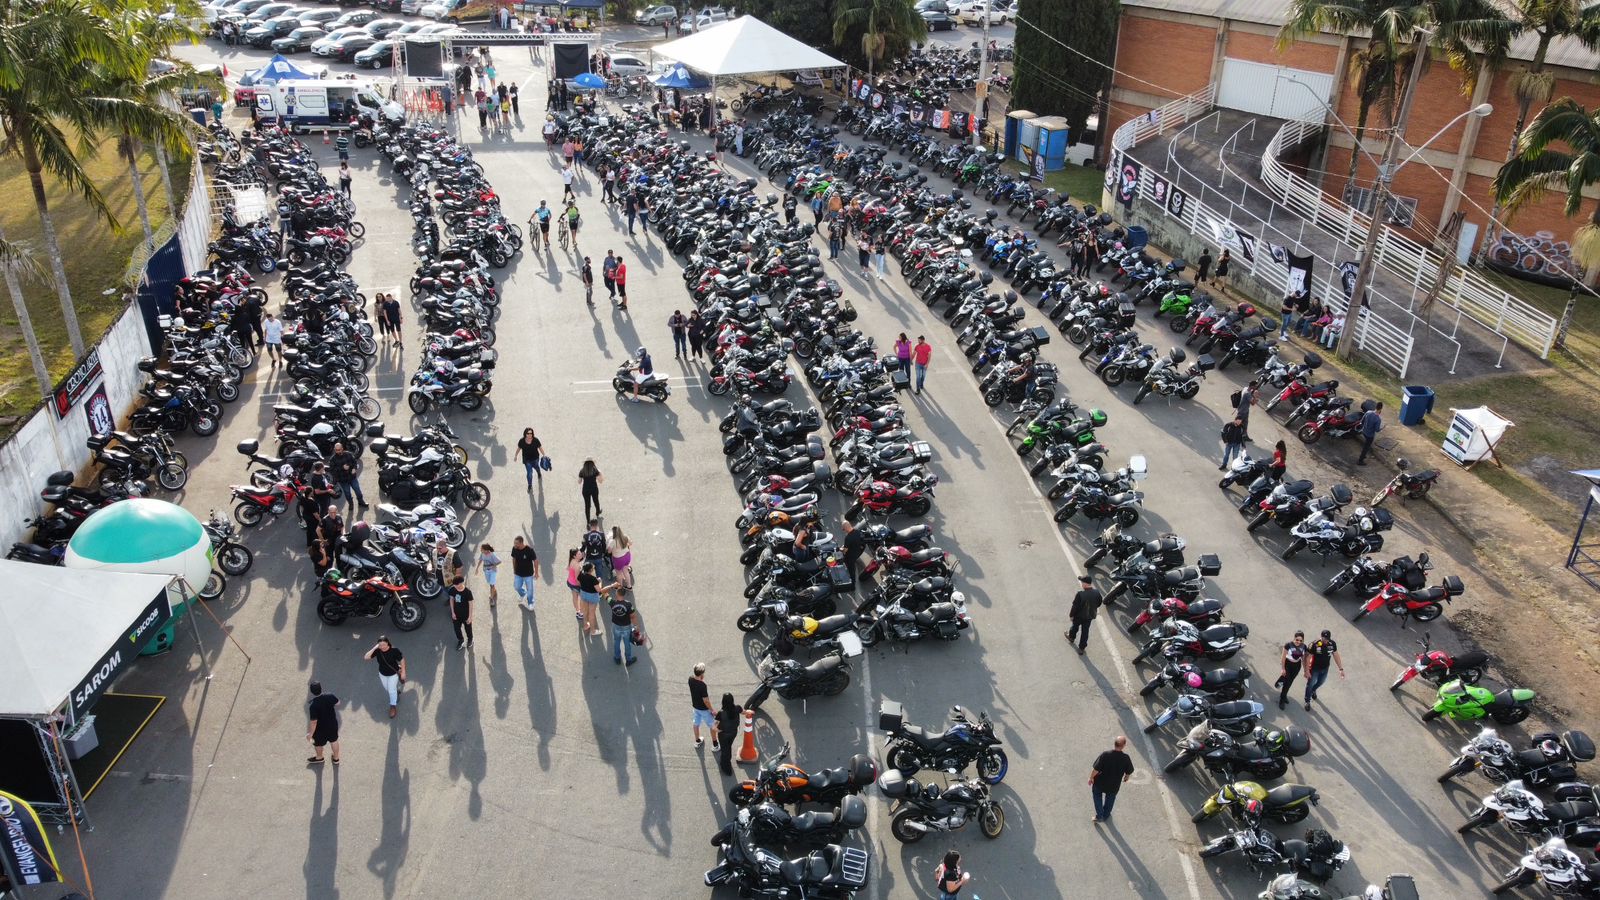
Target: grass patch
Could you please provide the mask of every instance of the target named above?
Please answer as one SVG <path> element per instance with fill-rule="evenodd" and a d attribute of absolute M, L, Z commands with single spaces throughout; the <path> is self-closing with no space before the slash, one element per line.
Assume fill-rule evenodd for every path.
<path fill-rule="evenodd" d="M 1072 202 L 1080 206 L 1086 202 L 1099 206 L 1104 177 L 1103 170 L 1077 165 L 1068 164 L 1062 170 L 1045 173 L 1044 183 L 1047 188 L 1052 188 L 1070 198 Z M 1012 160 L 1005 163 L 1003 168 L 1014 175 L 1024 173 L 1025 164 Z"/>
<path fill-rule="evenodd" d="M 132 254 L 144 240 L 127 164 L 107 144 L 100 155 L 86 162 L 85 169 L 100 188 L 122 229 L 113 229 L 82 200 L 46 176 L 47 195 L 80 328 L 87 345 L 94 345 L 125 308 L 119 292 L 104 296 L 103 291 L 121 284 Z M 0 220 L 10 241 L 28 246 L 40 270 L 40 277 L 24 280 L 21 286 L 52 381 L 62 378 L 76 362 L 68 341 L 63 315 L 50 274 L 50 264 L 27 173 L 16 157 L 0 158 Z M 27 415 L 39 401 L 35 378 L 9 296 L 0 306 L 0 416 Z M 153 230 L 173 217 L 155 160 L 147 154 L 139 162 Z M 188 163 L 174 160 L 169 163 L 180 207 L 189 188 Z"/>

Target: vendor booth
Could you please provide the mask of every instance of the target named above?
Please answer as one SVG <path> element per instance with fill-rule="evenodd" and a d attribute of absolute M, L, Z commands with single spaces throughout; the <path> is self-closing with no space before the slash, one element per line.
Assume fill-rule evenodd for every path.
<path fill-rule="evenodd" d="M 0 789 L 31 804 L 44 821 L 60 823 L 81 815 L 83 791 L 74 761 L 105 749 L 119 756 L 126 743 L 109 747 L 138 733 L 111 735 L 96 727 L 96 708 L 115 679 L 132 665 L 138 653 L 161 633 L 174 616 L 174 603 L 182 604 L 182 591 L 168 593 L 177 579 L 170 575 L 92 570 L 77 570 L 0 560 L 0 575 L 8 589 L 0 594 Z M 111 767 L 106 763 L 95 779 Z"/>
<path fill-rule="evenodd" d="M 653 52 L 711 77 L 714 96 L 716 79 L 723 76 L 775 72 L 844 68 L 846 64 L 773 28 L 760 20 L 747 15 L 654 47 Z"/>

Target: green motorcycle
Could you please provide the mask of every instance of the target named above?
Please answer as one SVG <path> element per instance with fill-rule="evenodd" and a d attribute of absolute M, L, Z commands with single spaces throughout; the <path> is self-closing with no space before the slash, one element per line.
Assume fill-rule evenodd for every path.
<path fill-rule="evenodd" d="M 1431 721 L 1442 716 L 1461 721 L 1491 718 L 1501 725 L 1515 724 L 1529 717 L 1535 692 L 1524 688 L 1507 688 L 1496 690 L 1478 685 L 1468 685 L 1458 679 L 1446 683 L 1439 688 L 1436 702 L 1433 707 L 1422 714 L 1422 720 Z"/>
<path fill-rule="evenodd" d="M 1042 422 L 1030 422 L 1017 449 L 1018 457 L 1027 457 L 1036 449 L 1057 444 L 1066 444 L 1072 446 L 1084 446 L 1095 442 L 1094 428 L 1103 426 L 1107 420 L 1106 414 L 1098 409 L 1092 409 L 1088 419 L 1053 419 Z"/>
<path fill-rule="evenodd" d="M 1157 310 L 1154 315 L 1158 318 L 1164 315 L 1170 315 L 1181 317 L 1186 315 L 1193 303 L 1191 286 L 1180 285 L 1167 293 L 1162 299 Z"/>

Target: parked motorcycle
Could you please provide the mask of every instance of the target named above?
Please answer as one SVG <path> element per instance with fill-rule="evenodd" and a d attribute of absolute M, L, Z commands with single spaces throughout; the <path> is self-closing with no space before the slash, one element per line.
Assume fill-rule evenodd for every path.
<path fill-rule="evenodd" d="M 891 834 L 902 843 L 916 843 L 932 832 L 953 832 L 962 828 L 971 820 L 976 819 L 984 836 L 991 839 L 999 837 L 1005 826 L 1004 812 L 991 797 L 989 786 L 977 778 L 956 778 L 945 788 L 932 784 L 924 785 L 892 768 L 880 775 L 877 781 L 878 789 L 891 800 Z"/>
<path fill-rule="evenodd" d="M 1503 725 L 1511 725 L 1526 719 L 1536 692 L 1523 688 L 1504 688 L 1499 690 L 1473 685 L 1464 684 L 1458 679 L 1442 685 L 1438 690 L 1437 699 L 1433 707 L 1422 714 L 1422 721 L 1431 721 L 1442 716 L 1459 721 L 1471 721 L 1488 717 Z"/>
<path fill-rule="evenodd" d="M 1180 771 L 1199 759 L 1208 771 L 1224 782 L 1231 782 L 1241 777 L 1256 781 L 1281 779 L 1295 759 L 1310 752 L 1310 737 L 1295 725 L 1282 730 L 1255 728 L 1248 734 L 1249 740 L 1216 727 L 1210 722 L 1200 722 L 1178 744 L 1179 754 L 1164 766 L 1163 771 L 1169 773 Z"/>
<path fill-rule="evenodd" d="M 817 803 L 829 806 L 838 806 L 845 797 L 856 795 L 874 783 L 878 773 L 876 764 L 869 755 L 859 754 L 852 756 L 846 766 L 809 772 L 787 761 L 791 746 L 785 743 L 779 752 L 765 761 L 755 778 L 743 780 L 728 790 L 729 800 L 739 808 L 764 801 L 795 806 L 806 803 Z"/>
<path fill-rule="evenodd" d="M 409 588 L 401 584 L 392 584 L 377 576 L 358 582 L 346 580 L 338 568 L 332 568 L 325 573 L 321 583 L 317 614 L 324 623 L 335 626 L 342 624 L 349 618 L 375 618 L 388 609 L 393 624 L 401 631 L 411 631 L 420 627 L 426 618 L 426 608 L 411 598 Z"/>
<path fill-rule="evenodd" d="M 1008 759 L 987 713 L 979 712 L 976 722 L 972 720 L 959 705 L 952 707 L 950 715 L 951 725 L 941 733 L 931 733 L 923 728 L 905 723 L 899 704 L 885 701 L 879 715 L 879 727 L 888 733 L 884 755 L 887 765 L 906 775 L 912 775 L 922 768 L 949 773 L 962 771 L 970 764 L 976 763 L 977 775 L 990 785 L 1002 782 L 1008 768 Z"/>
<path fill-rule="evenodd" d="M 818 696 L 833 696 L 843 692 L 850 683 L 850 667 L 842 653 L 837 651 L 821 657 L 807 666 L 793 660 L 776 660 L 755 690 L 742 706 L 746 710 L 756 710 L 775 690 L 782 699 L 790 700 Z"/>
<path fill-rule="evenodd" d="M 1462 748 L 1459 754 L 1437 779 L 1442 784 L 1476 769 L 1496 783 L 1507 783 L 1515 779 L 1533 786 L 1570 782 L 1576 780 L 1577 774 L 1572 763 L 1592 761 L 1595 757 L 1595 745 L 1585 732 L 1570 730 L 1562 733 L 1544 732 L 1532 736 L 1530 748 L 1518 751 L 1491 728 L 1485 728 Z"/>
<path fill-rule="evenodd" d="M 1320 793 L 1311 787 L 1301 784 L 1284 784 L 1268 789 L 1253 781 L 1237 781 L 1225 785 L 1207 799 L 1200 809 L 1192 815 L 1192 822 L 1199 823 L 1208 820 L 1224 810 L 1230 810 L 1237 819 L 1242 815 L 1242 808 L 1247 801 L 1260 801 L 1259 816 L 1287 823 L 1299 822 L 1309 816 L 1312 807 L 1320 803 Z"/>
<path fill-rule="evenodd" d="M 1416 641 L 1423 649 L 1418 653 L 1416 659 L 1401 672 L 1390 686 L 1391 691 L 1397 690 L 1411 680 L 1420 676 L 1437 686 L 1456 679 L 1468 685 L 1476 684 L 1483 674 L 1489 658 L 1483 651 L 1469 650 L 1456 654 L 1431 648 L 1431 635 L 1425 631 L 1423 640 Z"/>
<path fill-rule="evenodd" d="M 1497 788 L 1476 807 L 1457 831 L 1460 835 L 1503 821 L 1517 834 L 1542 839 L 1559 837 L 1581 846 L 1595 846 L 1600 843 L 1600 797 L 1593 786 L 1577 782 L 1558 785 L 1552 790 L 1553 802 L 1547 803 L 1531 791 L 1519 780 L 1512 780 Z"/>

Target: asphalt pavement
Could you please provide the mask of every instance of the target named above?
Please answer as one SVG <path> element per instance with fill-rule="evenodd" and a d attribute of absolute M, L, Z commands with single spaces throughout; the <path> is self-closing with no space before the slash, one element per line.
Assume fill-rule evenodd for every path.
<path fill-rule="evenodd" d="M 584 304 L 574 256 L 530 247 L 498 275 L 504 285 L 496 389 L 481 411 L 449 414 L 494 502 L 468 520 L 469 545 L 489 540 L 504 556 L 514 535 L 527 535 L 543 563 L 536 613 L 521 612 L 508 594 L 493 612 L 477 575 L 477 646 L 459 653 L 438 600 L 421 630 L 398 635 L 386 619 L 327 628 L 314 615 L 315 587 L 292 519 L 247 534 L 257 566 L 212 607 L 226 631 L 203 621 L 208 678 L 186 629 L 174 653 L 140 662 L 117 689 L 168 695 L 169 702 L 90 800 L 85 852 L 99 897 L 610 897 L 621 887 L 652 897 L 700 896 L 715 853 L 707 840 L 728 814 L 727 780 L 692 742 L 686 678 L 703 660 L 712 695 L 749 693 L 758 643 L 735 630 L 743 582 L 733 521 L 739 501 L 720 452 L 716 423 L 728 406 L 702 389 L 703 368 L 671 359 L 667 317 L 691 305 L 676 262 L 652 235 L 629 236 L 592 177 L 578 185 L 583 249 L 596 263 L 614 249 L 628 262 L 631 314 Z M 1266 881 L 1231 859 L 1208 871 L 1193 851 L 1221 828 L 1187 821 L 1213 785 L 1196 774 L 1159 776 L 1180 732 L 1142 736 L 1149 714 L 1121 614 L 1100 617 L 1086 657 L 1064 642 L 1065 612 L 1091 531 L 1085 523 L 1059 527 L 975 386 L 949 328 L 898 279 L 863 279 L 850 252 L 828 266 L 862 314 L 856 324 L 887 346 L 898 332 L 927 336 L 936 349 L 924 395 L 903 398 L 910 428 L 933 445 L 940 483 L 930 523 L 955 557 L 977 627 L 952 644 L 875 649 L 854 662 L 854 685 L 838 698 L 766 704 L 756 727 L 763 756 L 788 742 L 802 767 L 833 766 L 883 741 L 875 725 L 880 700 L 904 702 L 910 721 L 938 728 L 952 703 L 992 715 L 1012 763 L 998 796 L 1007 828 L 992 842 L 972 828 L 905 847 L 888 835 L 886 801 L 870 793 L 871 897 L 925 897 L 942 852 L 958 847 L 983 898 L 1253 897 Z M 1116 465 L 1135 452 L 1150 459 L 1143 532 L 1175 531 L 1224 561 L 1210 591 L 1253 629 L 1246 653 L 1262 700 L 1276 672 L 1277 648 L 1295 628 L 1332 628 L 1350 675 L 1327 683 L 1317 712 L 1271 710 L 1268 721 L 1305 726 L 1314 746 L 1288 778 L 1317 786 L 1325 800 L 1307 823 L 1347 841 L 1355 857 L 1330 886 L 1349 894 L 1391 872 L 1412 872 L 1429 900 L 1480 895 L 1516 849 L 1501 836 L 1464 843 L 1452 833 L 1487 781 L 1443 791 L 1433 782 L 1468 729 L 1420 723 L 1421 688 L 1393 696 L 1385 688 L 1409 653 L 1411 636 L 1386 619 L 1350 625 L 1351 604 L 1317 595 L 1333 566 L 1280 562 L 1281 531 L 1253 539 L 1216 487 L 1217 429 L 1236 376 L 1213 377 L 1195 402 L 1129 404 L 1132 387 L 1112 396 L 1058 336 L 1047 350 L 1075 401 L 1109 411 L 1102 435 Z M 634 667 L 615 666 L 601 640 L 580 638 L 562 578 L 566 553 L 584 529 L 576 469 L 589 456 L 604 472 L 605 521 L 634 538 L 639 606 L 651 641 Z M 558 167 L 538 136 L 544 78 L 510 51 L 496 65 L 524 86 L 524 119 L 508 136 L 484 135 L 463 117 L 462 132 L 515 221 L 561 194 Z M 368 235 L 349 266 L 365 293 L 402 291 L 413 265 L 404 199 L 373 151 L 353 151 L 354 195 Z M 286 381 L 257 366 L 215 439 L 182 441 L 196 468 L 179 501 L 198 514 L 221 507 L 244 469 L 233 445 L 267 432 Z M 315 678 L 342 699 L 344 760 L 338 769 L 304 764 L 305 684 Z M 1117 734 L 1128 734 L 1137 770 L 1108 826 L 1090 823 L 1089 765 Z M 675 384 L 668 405 L 619 403 L 608 386 L 613 371 L 642 344 Z M 418 357 L 409 315 L 405 349 L 384 348 L 372 379 L 392 431 L 412 427 L 403 392 Z M 411 678 L 394 721 L 365 650 L 386 630 L 408 657 Z M 530 493 L 510 450 L 524 426 L 536 427 L 555 466 Z M 261 54 L 210 45 L 183 50 L 196 62 L 225 58 L 236 71 Z M 1291 439 L 1290 469 L 1326 484 L 1333 475 Z M 1401 553 L 1428 548 L 1403 513 L 1389 546 Z M 1284 432 L 1259 410 L 1251 423 L 1258 453 Z M 333 170 L 336 156 L 313 137 L 307 141 Z M 1460 561 L 1440 560 L 1439 570 L 1471 577 Z"/>

